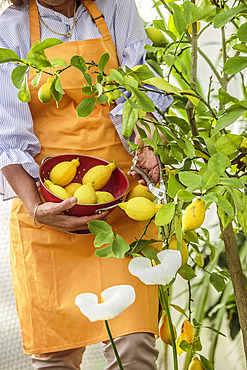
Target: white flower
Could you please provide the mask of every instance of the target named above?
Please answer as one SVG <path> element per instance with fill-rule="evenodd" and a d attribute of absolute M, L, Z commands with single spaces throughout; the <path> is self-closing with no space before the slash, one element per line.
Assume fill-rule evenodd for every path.
<path fill-rule="evenodd" d="M 98 303 L 98 298 L 96 294 L 90 293 L 84 293 L 77 296 L 75 300 L 75 303 L 79 308 L 84 315 L 92 322 L 100 320 L 106 320 L 113 319 L 121 313 L 132 304 L 135 300 L 136 295 L 134 288 L 130 285 L 119 285 L 117 286 L 113 286 L 103 291 L 101 295 L 103 303 Z"/>
<path fill-rule="evenodd" d="M 152 266 L 150 259 L 143 257 L 139 257 L 132 259 L 128 266 L 130 273 L 138 278 L 147 285 L 165 285 L 169 283 L 175 276 L 182 263 L 181 253 L 177 250 L 171 250 L 167 249 L 157 253 L 157 257 L 161 263 L 154 266 Z"/>

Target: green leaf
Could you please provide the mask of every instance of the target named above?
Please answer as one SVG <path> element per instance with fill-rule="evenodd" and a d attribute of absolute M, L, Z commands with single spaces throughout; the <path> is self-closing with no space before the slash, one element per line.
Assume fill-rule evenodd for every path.
<path fill-rule="evenodd" d="M 233 46 L 233 49 L 243 53 L 247 53 L 247 45 L 241 44 L 237 44 Z"/>
<path fill-rule="evenodd" d="M 206 5 L 201 5 L 197 7 L 195 8 L 197 9 L 192 10 L 191 15 L 190 23 L 193 23 L 197 21 L 205 19 L 206 16 L 214 10 L 214 6 Z"/>
<path fill-rule="evenodd" d="M 180 344 L 179 345 L 179 346 L 183 351 L 188 352 L 189 352 L 192 346 L 185 340 L 182 340 Z"/>
<path fill-rule="evenodd" d="M 238 103 L 239 101 L 238 99 L 232 96 L 221 88 L 220 88 L 218 92 L 218 95 L 220 102 L 224 105 L 230 102 Z"/>
<path fill-rule="evenodd" d="M 201 188 L 202 184 L 202 180 L 201 176 L 188 171 L 181 171 L 183 172 L 179 172 L 179 179 L 185 186 L 190 187 L 195 189 L 197 188 Z"/>
<path fill-rule="evenodd" d="M 123 84 L 124 80 L 124 79 L 120 72 L 114 69 L 111 69 L 110 72 L 110 76 L 112 80 L 113 78 L 113 80 L 121 85 Z"/>
<path fill-rule="evenodd" d="M 191 23 L 191 14 L 193 10 L 197 8 L 197 6 L 193 3 L 190 1 L 184 1 L 183 4 L 183 12 L 184 18 L 186 22 L 187 25 Z"/>
<path fill-rule="evenodd" d="M 177 38 L 171 31 L 170 31 L 166 29 L 165 25 L 163 21 L 164 20 L 154 20 L 153 23 L 154 27 L 161 30 L 167 34 L 167 36 L 169 36 L 175 43 Z"/>
<path fill-rule="evenodd" d="M 135 70 L 133 74 L 141 81 L 144 81 L 150 78 L 151 78 L 155 77 L 153 73 L 148 67 L 147 65 L 142 65 L 136 70 Z M 129 75 L 131 76 L 132 74 L 130 73 Z"/>
<path fill-rule="evenodd" d="M 94 235 L 96 236 L 98 233 L 105 232 L 107 233 L 112 232 L 113 234 L 113 230 L 112 228 L 109 224 L 104 221 L 100 220 L 96 220 L 94 221 L 90 221 L 88 224 L 89 231 Z"/>
<path fill-rule="evenodd" d="M 222 185 L 237 189 L 240 189 L 245 188 L 245 187 L 240 179 L 234 178 L 221 178 L 219 183 Z"/>
<path fill-rule="evenodd" d="M 180 306 L 173 304 L 170 303 L 170 306 L 174 308 L 175 310 L 179 312 L 183 315 L 188 319 L 189 319 L 189 318 L 185 311 Z"/>
<path fill-rule="evenodd" d="M 163 77 L 163 71 L 158 62 L 152 59 L 146 59 L 146 61 L 159 76 Z"/>
<path fill-rule="evenodd" d="M 177 196 L 180 200 L 181 199 L 186 202 L 191 202 L 195 197 L 191 192 L 184 190 L 179 190 L 177 194 Z"/>
<path fill-rule="evenodd" d="M 55 87 L 56 91 L 57 91 L 61 94 L 65 94 L 65 93 L 62 87 L 61 82 L 59 76 L 57 79 L 56 77 L 55 83 Z"/>
<path fill-rule="evenodd" d="M 230 202 L 226 199 L 226 197 L 219 194 L 217 194 L 217 199 L 216 203 L 231 217 L 234 218 L 234 211 L 233 207 Z"/>
<path fill-rule="evenodd" d="M 193 145 L 188 139 L 185 138 L 183 139 L 185 144 L 186 148 L 184 148 L 184 152 L 187 157 L 192 159 L 193 157 L 194 159 L 195 153 L 195 147 Z"/>
<path fill-rule="evenodd" d="M 203 356 L 199 354 L 200 358 L 201 361 L 204 369 L 207 370 L 214 370 L 214 367 L 212 363 Z"/>
<path fill-rule="evenodd" d="M 204 173 L 202 179 L 202 189 L 206 189 L 206 190 L 211 188 L 217 185 L 219 181 L 220 178 L 217 172 L 216 172 L 212 169 L 209 167 Z"/>
<path fill-rule="evenodd" d="M 123 121 L 122 134 L 125 139 L 128 139 L 131 135 L 133 131 L 134 127 L 135 124 L 138 118 L 138 109 L 133 108 L 129 102 L 128 103 L 128 99 L 123 106 Z"/>
<path fill-rule="evenodd" d="M 30 51 L 27 55 L 27 59 L 30 66 L 34 68 L 41 69 L 48 67 L 51 67 L 50 61 L 49 60 L 43 52 L 35 51 Z"/>
<path fill-rule="evenodd" d="M 18 93 L 18 97 L 23 103 L 28 102 L 32 99 L 31 98 L 30 92 L 28 87 L 27 76 L 25 74 L 23 82 L 20 89 L 19 89 Z"/>
<path fill-rule="evenodd" d="M 172 6 L 174 11 L 173 14 L 173 19 L 175 27 L 179 34 L 182 35 L 186 28 L 186 23 L 182 12 L 180 7 L 175 3 L 174 2 Z"/>
<path fill-rule="evenodd" d="M 52 60 L 51 64 L 54 68 L 57 67 L 63 67 L 67 66 L 67 63 L 63 60 L 59 58 L 54 58 L 56 59 Z"/>
<path fill-rule="evenodd" d="M 223 230 L 233 221 L 232 217 L 230 217 L 228 213 L 227 213 L 220 207 L 218 207 L 218 215 L 222 223 L 223 229 Z"/>
<path fill-rule="evenodd" d="M 193 343 L 193 347 L 195 351 L 200 351 L 202 350 L 202 346 L 201 342 L 200 337 L 195 337 Z"/>
<path fill-rule="evenodd" d="M 226 168 L 231 166 L 231 163 L 228 157 L 224 154 L 220 152 L 217 152 L 211 156 L 208 162 L 208 167 L 216 172 L 221 176 L 225 171 Z"/>
<path fill-rule="evenodd" d="M 239 13 L 245 10 L 247 10 L 247 8 L 245 5 L 241 5 L 234 8 L 227 10 L 222 13 L 217 15 L 214 19 L 214 28 L 220 28 L 222 27 L 231 20 Z"/>
<path fill-rule="evenodd" d="M 13 70 L 11 76 L 12 81 L 14 86 L 18 89 L 20 89 L 22 85 L 23 79 L 27 71 L 28 67 L 29 66 L 19 66 L 14 69 Z"/>
<path fill-rule="evenodd" d="M 159 77 L 154 77 L 145 81 L 145 83 L 156 87 L 161 90 L 172 93 L 180 95 L 180 89 L 174 86 L 169 83 L 164 79 Z"/>
<path fill-rule="evenodd" d="M 57 107 L 62 97 L 62 95 L 56 88 L 56 79 L 54 79 L 50 88 L 50 91 L 52 95 L 56 102 L 57 105 Z"/>
<path fill-rule="evenodd" d="M 224 290 L 225 286 L 225 281 L 223 277 L 215 272 L 213 272 L 210 277 L 210 282 L 218 292 L 220 292 Z"/>
<path fill-rule="evenodd" d="M 225 64 L 223 70 L 226 74 L 235 74 L 241 71 L 247 67 L 247 57 L 241 56 L 235 56 L 228 59 Z"/>
<path fill-rule="evenodd" d="M 180 276 L 186 280 L 190 281 L 192 279 L 196 277 L 196 275 L 193 269 L 190 265 L 186 264 L 183 268 L 179 270 L 179 272 Z"/>
<path fill-rule="evenodd" d="M 112 244 L 112 250 L 114 254 L 117 258 L 123 258 L 125 254 L 130 248 L 129 244 L 124 240 L 121 236 L 117 235 L 114 240 Z"/>
<path fill-rule="evenodd" d="M 108 52 L 104 53 L 103 55 L 101 55 L 98 65 L 98 67 L 101 73 L 103 73 L 106 65 L 108 62 L 110 57 Z"/>
<path fill-rule="evenodd" d="M 112 244 L 109 245 L 105 247 L 101 248 L 100 248 L 96 250 L 95 251 L 95 255 L 102 258 L 115 258 L 115 256 L 112 251 Z"/>
<path fill-rule="evenodd" d="M 45 49 L 56 45 L 61 44 L 64 42 L 56 38 L 47 38 L 41 42 L 37 42 L 37 40 L 32 46 L 30 51 L 41 52 Z"/>
<path fill-rule="evenodd" d="M 95 105 L 96 98 L 94 97 L 88 97 L 90 98 L 86 98 L 76 107 L 77 111 L 79 117 L 85 117 L 90 115 L 94 109 Z"/>
<path fill-rule="evenodd" d="M 143 92 L 132 86 L 129 86 L 130 89 L 132 93 L 136 98 L 138 103 L 141 105 L 143 110 L 147 112 L 153 112 L 155 111 L 155 107 L 154 104 L 150 98 Z"/>
<path fill-rule="evenodd" d="M 237 214 L 237 219 L 245 235 L 247 234 L 247 203 L 245 199 L 245 208 L 244 212 L 240 212 L 240 210 Z"/>
<path fill-rule="evenodd" d="M 225 337 L 226 337 L 226 335 L 222 333 L 222 332 L 218 330 L 213 327 L 205 326 L 202 327 L 207 328 L 216 333 Z"/>
<path fill-rule="evenodd" d="M 82 93 L 86 95 L 94 95 L 93 89 L 92 86 L 85 85 L 87 86 L 83 86 L 81 89 Z"/>
<path fill-rule="evenodd" d="M 235 151 L 240 145 L 242 141 L 242 137 L 238 135 L 232 134 L 226 134 L 218 139 L 214 145 L 215 149 L 219 152 L 221 152 L 229 156 L 230 155 L 234 153 Z"/>
<path fill-rule="evenodd" d="M 5 48 L 0 48 L 0 63 L 13 62 L 19 62 L 22 60 L 19 57 L 13 50 Z"/>
<path fill-rule="evenodd" d="M 158 226 L 164 226 L 171 222 L 174 216 L 175 212 L 175 207 L 174 203 L 166 203 L 168 204 L 164 204 L 158 211 L 155 217 L 155 225 Z"/>
<path fill-rule="evenodd" d="M 215 126 L 213 130 L 213 135 L 215 135 L 221 130 L 227 127 L 233 123 L 246 112 L 246 109 L 238 105 L 238 109 L 237 107 L 234 109 L 227 111 L 227 113 L 220 117 Z"/>
<path fill-rule="evenodd" d="M 38 72 L 37 74 L 33 79 L 31 83 L 34 87 L 37 87 L 40 81 L 42 75 L 42 71 Z"/>
<path fill-rule="evenodd" d="M 112 243 L 114 239 L 114 237 L 111 231 L 109 232 L 101 231 L 103 232 L 98 233 L 95 238 L 94 243 L 95 248 L 98 248 L 102 246 L 103 245 Z"/>
<path fill-rule="evenodd" d="M 97 103 L 102 104 L 106 103 L 108 101 L 108 97 L 102 94 L 102 96 L 101 94 L 98 98 L 97 96 Z"/>
<path fill-rule="evenodd" d="M 154 260 L 158 265 L 159 261 L 157 257 L 157 253 L 160 252 L 154 247 L 148 245 L 143 247 L 140 250 L 141 252 L 145 257 L 151 259 L 149 260 Z"/>
<path fill-rule="evenodd" d="M 247 24 L 246 22 L 244 23 L 238 28 L 237 35 L 240 41 L 246 43 L 247 41 Z"/>
<path fill-rule="evenodd" d="M 87 83 L 91 86 L 92 86 L 92 79 L 90 75 L 88 73 L 84 72 L 83 71 L 83 75 Z"/>
<path fill-rule="evenodd" d="M 174 199 L 179 191 L 184 191 L 184 186 L 179 183 L 174 176 L 170 173 L 169 175 L 168 184 L 167 193 L 170 197 Z"/>
<path fill-rule="evenodd" d="M 71 58 L 70 63 L 71 65 L 79 70 L 83 73 L 86 72 L 87 69 L 85 59 L 83 57 L 76 55 L 75 55 Z"/>

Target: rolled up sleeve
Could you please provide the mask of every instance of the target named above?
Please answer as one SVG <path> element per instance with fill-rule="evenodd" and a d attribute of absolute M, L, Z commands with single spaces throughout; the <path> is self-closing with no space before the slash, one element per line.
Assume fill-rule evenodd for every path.
<path fill-rule="evenodd" d="M 34 158 L 40 151 L 40 144 L 33 130 L 33 123 L 28 103 L 23 103 L 18 99 L 17 90 L 13 85 L 11 81 L 11 72 L 14 66 L 8 63 L 0 66 L 0 79 L 1 83 L 0 94 L 0 169 L 11 164 L 21 164 L 23 167 L 32 177 L 37 178 L 39 168 Z M 16 196 L 0 170 L 0 192 L 3 196 L 3 200 L 7 200 Z"/>

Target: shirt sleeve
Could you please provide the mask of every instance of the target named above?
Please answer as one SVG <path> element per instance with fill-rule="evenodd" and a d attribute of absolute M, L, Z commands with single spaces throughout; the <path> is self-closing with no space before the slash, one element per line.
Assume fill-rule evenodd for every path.
<path fill-rule="evenodd" d="M 26 171 L 34 178 L 38 178 L 38 172 L 39 168 L 33 158 L 40 152 L 40 145 L 38 140 L 33 131 L 33 123 L 28 103 L 22 103 L 18 98 L 17 90 L 12 83 L 11 78 L 11 73 L 15 66 L 10 63 L 0 64 L 0 169 L 11 164 L 21 164 Z M 3 201 L 17 196 L 14 192 L 3 175 L 1 170 L 0 173 L 0 192 L 3 196 Z M 8 48 L 3 40 L 0 37 L 0 47 Z"/>
<path fill-rule="evenodd" d="M 151 43 L 146 34 L 142 20 L 140 18 L 136 7 L 134 1 L 130 0 L 125 0 L 125 2 L 121 1 L 118 3 L 122 4 L 116 12 L 116 21 L 117 27 L 115 31 L 116 37 L 116 46 L 120 67 L 125 65 L 131 68 L 137 65 L 147 64 L 145 60 L 146 56 L 145 45 Z M 122 110 L 124 102 L 122 97 L 117 102 L 117 106 L 110 112 L 110 116 L 123 144 L 128 151 L 129 147 L 127 143 L 128 140 L 133 141 L 134 137 L 133 135 L 127 140 L 123 138 L 121 133 L 122 129 Z M 150 92 L 146 93 L 156 106 L 163 112 L 170 106 L 173 100 L 172 96 Z M 126 32 L 125 42 L 118 45 L 118 33 Z M 151 112 L 158 121 L 162 119 L 160 115 L 156 112 Z M 121 19 L 128 19 L 129 23 L 122 24 Z M 150 66 L 148 66 L 157 78 L 158 75 Z M 124 17 L 120 15 L 124 12 L 130 12 Z M 126 97 L 130 97 L 130 93 L 126 93 Z M 160 91 L 157 89 L 152 87 L 153 90 Z"/>

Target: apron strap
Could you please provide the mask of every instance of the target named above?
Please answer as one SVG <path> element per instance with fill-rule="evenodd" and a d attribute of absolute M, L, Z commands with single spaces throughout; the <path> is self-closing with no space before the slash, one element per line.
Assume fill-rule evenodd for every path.
<path fill-rule="evenodd" d="M 99 10 L 97 6 L 93 0 L 81 0 L 82 3 L 88 12 L 91 16 L 94 23 L 95 23 L 99 30 L 103 38 L 111 38 L 108 28 L 104 19 L 104 17 Z"/>
<path fill-rule="evenodd" d="M 33 45 L 35 41 L 39 40 L 40 42 L 40 29 L 39 24 L 38 9 L 37 4 L 35 0 L 30 0 L 29 9 L 29 14 L 30 28 L 31 46 Z"/>
<path fill-rule="evenodd" d="M 108 28 L 105 22 L 104 17 L 99 10 L 94 1 L 90 0 L 81 0 L 81 1 L 92 18 L 92 19 L 96 24 L 103 38 L 111 38 Z M 40 42 L 40 29 L 39 24 L 38 9 L 37 5 L 36 0 L 30 0 L 29 11 L 30 29 L 31 41 L 31 45 L 33 45 L 35 41 L 39 40 Z"/>

